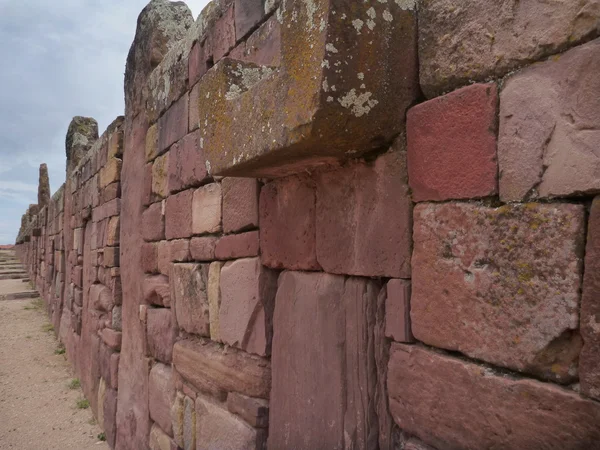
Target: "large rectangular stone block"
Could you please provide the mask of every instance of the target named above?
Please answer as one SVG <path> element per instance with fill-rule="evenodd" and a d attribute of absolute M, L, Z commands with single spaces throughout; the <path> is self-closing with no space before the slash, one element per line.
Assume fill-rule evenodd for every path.
<path fill-rule="evenodd" d="M 468 0 L 460 2 L 453 0 L 421 0 L 419 4 L 419 40 L 420 86 L 429 98 L 473 81 L 480 81 L 493 77 L 499 77 L 519 67 L 565 49 L 597 34 L 600 20 L 600 12 L 597 0 L 550 2 L 543 0 L 513 1 L 479 0 Z M 417 4 L 412 0 L 406 3 Z"/>
<path fill-rule="evenodd" d="M 273 311 L 275 295 L 277 288 L 277 273 L 262 266 L 260 258 L 246 258 L 226 263 L 221 270 L 220 277 L 221 302 L 219 312 L 219 337 L 222 342 L 249 352 L 264 356 L 270 354 L 271 347 Z"/>
<path fill-rule="evenodd" d="M 175 388 L 173 376 L 173 372 L 171 367 L 157 362 L 150 371 L 148 391 L 150 417 L 169 435 L 172 436 L 173 432 L 171 416 L 171 409 L 175 394 Z"/>
<path fill-rule="evenodd" d="M 172 349 L 176 335 L 176 329 L 173 323 L 172 310 L 167 308 L 149 308 L 147 311 L 147 321 L 146 328 L 148 348 L 150 355 L 159 361 L 169 364 L 172 358 Z"/>
<path fill-rule="evenodd" d="M 194 191 L 192 206 L 192 229 L 194 234 L 218 233 L 221 229 L 222 205 L 221 185 L 218 183 L 213 183 L 204 186 Z"/>
<path fill-rule="evenodd" d="M 500 96 L 500 124 L 498 150 L 500 173 L 500 196 L 503 201 L 512 201 L 565 196 L 577 196 L 582 194 L 600 192 L 600 161 L 597 156 L 600 145 L 600 80 L 597 75 L 600 71 L 600 38 L 549 60 L 522 70 L 506 80 Z M 600 6 L 596 2 L 597 19 L 600 23 Z"/>
<path fill-rule="evenodd" d="M 158 241 L 165 238 L 165 211 L 163 210 L 164 206 L 162 202 L 160 202 L 151 204 L 142 214 L 142 234 L 145 241 Z"/>
<path fill-rule="evenodd" d="M 223 231 L 226 233 L 238 232 L 242 230 L 254 228 L 258 227 L 258 222 L 259 214 L 258 210 L 259 196 L 259 184 L 257 180 L 252 178 L 237 178 L 227 177 L 222 180 L 223 206 Z"/>
<path fill-rule="evenodd" d="M 377 158 L 373 164 L 356 163 L 341 169 L 315 175 L 317 188 L 316 225 L 317 260 L 326 272 L 338 274 L 403 278 L 410 277 L 412 203 L 409 193 L 406 168 L 406 154 L 402 151 L 393 151 Z"/>
<path fill-rule="evenodd" d="M 375 361 L 374 333 L 379 286 L 376 281 L 318 273 L 284 272 L 280 277 L 275 306 L 272 364 L 273 387 L 271 391 L 269 448 L 321 449 L 371 448 L 371 439 L 376 439 L 378 428 L 376 398 L 384 392 L 377 393 L 378 372 Z"/>
<path fill-rule="evenodd" d="M 579 333 L 579 294 L 582 267 L 585 215 L 583 206 L 571 204 L 542 204 L 508 205 L 497 208 L 465 203 L 417 204 L 414 219 L 414 242 L 411 308 L 412 332 L 417 339 L 430 345 L 460 352 L 477 359 L 563 383 L 577 380 L 577 361 L 581 345 Z"/>
<path fill-rule="evenodd" d="M 193 386 L 202 392 L 206 392 L 208 386 L 227 392 L 237 392 L 251 397 L 268 398 L 270 394 L 271 384 L 271 367 L 269 361 L 260 357 L 232 348 L 225 348 L 219 344 L 208 341 L 199 341 L 183 340 L 177 342 L 174 347 L 173 358 L 173 363 L 178 373 Z"/>
<path fill-rule="evenodd" d="M 580 323 L 582 336 L 584 344 L 580 356 L 579 368 L 581 381 L 581 392 L 600 401 L 600 197 L 596 197 L 593 202 L 589 217 L 585 261 L 585 268 L 581 306 L 581 316 Z"/>
<path fill-rule="evenodd" d="M 166 201 L 166 209 L 165 213 L 166 217 L 165 234 L 167 239 L 171 239 L 186 238 L 192 236 L 192 201 L 194 194 L 192 190 L 187 190 L 168 197 Z"/>
<path fill-rule="evenodd" d="M 171 289 L 171 299 L 172 299 L 178 326 L 188 332 L 208 337 L 210 336 L 209 307 L 207 291 L 207 287 L 209 264 L 173 264 L 171 270 L 169 278 Z"/>
<path fill-rule="evenodd" d="M 159 154 L 167 150 L 173 144 L 185 136 L 188 131 L 188 94 L 186 93 L 169 108 L 158 120 L 158 145 L 157 150 Z"/>
<path fill-rule="evenodd" d="M 491 196 L 497 193 L 497 173 L 496 140 L 498 95 L 496 84 L 477 84 L 463 88 L 451 93 L 417 105 L 409 110 L 407 116 L 407 146 L 409 179 L 414 201 L 433 201 Z"/>
<path fill-rule="evenodd" d="M 208 174 L 206 168 L 206 161 L 203 150 L 200 145 L 199 132 L 196 131 L 187 135 L 173 146 L 169 152 L 168 169 L 168 189 L 171 193 L 179 191 L 186 188 L 196 186 L 208 179 Z"/>
<path fill-rule="evenodd" d="M 265 185 L 262 189 L 260 195 L 260 236 L 262 261 L 266 266 L 277 269 L 283 268 L 298 270 L 316 270 L 320 269 L 317 259 L 316 250 L 316 229 L 315 220 L 316 196 L 313 180 L 305 176 L 293 176 L 276 180 Z"/>
<path fill-rule="evenodd" d="M 388 375 L 390 408 L 395 421 L 401 429 L 440 449 L 488 449 L 497 448 L 516 450 L 544 449 L 553 450 L 595 448 L 600 440 L 600 404 L 583 398 L 572 391 L 534 380 L 519 379 L 495 373 L 492 369 L 448 356 L 416 346 L 392 344 Z"/>

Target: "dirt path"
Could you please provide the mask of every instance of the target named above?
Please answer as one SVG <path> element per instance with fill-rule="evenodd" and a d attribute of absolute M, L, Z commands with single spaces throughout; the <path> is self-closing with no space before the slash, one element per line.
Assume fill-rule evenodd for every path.
<path fill-rule="evenodd" d="M 73 380 L 69 364 L 63 354 L 55 354 L 58 344 L 53 333 L 47 330 L 50 325 L 39 300 L 25 299 L 21 300 L 0 300 L 0 449 L 37 450 L 65 450 L 108 449 L 106 443 L 99 441 L 98 436 L 101 430 L 93 419 L 90 409 L 78 409 L 77 402 L 84 398 L 80 388 L 71 389 L 68 384 Z M 0 279 L 0 296 L 7 291 L 14 291 L 14 283 Z M 22 283 L 24 291 L 30 289 L 29 283 Z"/>

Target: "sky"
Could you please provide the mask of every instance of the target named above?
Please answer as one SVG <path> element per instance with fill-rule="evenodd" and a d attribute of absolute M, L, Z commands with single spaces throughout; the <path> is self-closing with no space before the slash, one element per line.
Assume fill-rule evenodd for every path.
<path fill-rule="evenodd" d="M 112 121 L 124 112 L 123 78 L 127 53 L 134 37 L 137 17 L 148 0 L 63 0 L 52 2 L 45 0 L 0 0 L 0 245 L 14 243 L 22 216 L 30 203 L 37 203 L 37 188 L 40 163 L 47 163 L 52 194 L 58 189 L 65 179 L 65 135 L 72 117 L 77 115 L 93 117 L 98 121 L 100 135 Z M 195 19 L 209 0 L 187 0 Z"/>

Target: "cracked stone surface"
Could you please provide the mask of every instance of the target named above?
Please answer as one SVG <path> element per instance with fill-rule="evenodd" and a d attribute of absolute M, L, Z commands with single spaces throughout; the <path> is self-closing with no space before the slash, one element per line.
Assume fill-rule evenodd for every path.
<path fill-rule="evenodd" d="M 600 192 L 600 76 L 600 38 L 544 62 L 527 68 L 508 79 L 500 96 L 500 124 L 498 150 L 500 173 L 500 196 L 503 201 L 517 201 L 538 198 L 562 197 Z"/>

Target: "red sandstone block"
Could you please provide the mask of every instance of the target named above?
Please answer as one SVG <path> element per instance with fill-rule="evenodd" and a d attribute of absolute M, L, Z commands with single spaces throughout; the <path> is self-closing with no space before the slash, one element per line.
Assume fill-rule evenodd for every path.
<path fill-rule="evenodd" d="M 258 227 L 259 211 L 258 213 L 259 193 L 259 185 L 257 180 L 252 178 L 234 178 L 228 177 L 223 179 L 221 183 L 223 196 L 223 232 L 228 233 L 237 232 L 246 229 Z"/>
<path fill-rule="evenodd" d="M 187 190 L 180 193 L 168 197 L 166 201 L 166 239 L 186 238 L 192 236 L 192 200 L 195 193 L 191 190 Z"/>
<path fill-rule="evenodd" d="M 171 417 L 171 407 L 175 394 L 175 390 L 173 372 L 171 367 L 163 364 L 157 363 L 152 368 L 149 375 L 148 394 L 149 410 L 151 419 L 159 425 L 167 434 L 172 435 L 173 433 Z"/>
<path fill-rule="evenodd" d="M 106 240 L 105 244 L 108 246 L 115 246 L 119 245 L 120 239 L 120 216 L 115 216 L 108 219 L 106 234 Z"/>
<path fill-rule="evenodd" d="M 315 205 L 315 190 L 313 181 L 306 177 L 292 176 L 286 178 L 275 180 L 265 185 L 262 189 L 260 195 L 260 236 L 262 261 L 266 266 L 278 269 L 283 268 L 295 270 L 319 270 L 320 266 L 317 261 L 316 248 Z"/>
<path fill-rule="evenodd" d="M 171 262 L 186 262 L 190 260 L 190 252 L 189 248 L 190 244 L 190 240 L 186 239 L 177 239 L 169 242 L 169 254 Z"/>
<path fill-rule="evenodd" d="M 170 291 L 169 278 L 164 275 L 157 275 L 155 276 L 145 276 L 143 282 L 143 294 L 144 302 L 148 304 L 161 306 L 170 307 L 171 303 L 170 296 Z M 143 317 L 147 318 L 147 312 Z"/>
<path fill-rule="evenodd" d="M 251 231 L 245 233 L 225 236 L 221 237 L 216 244 L 215 253 L 216 259 L 223 260 L 249 257 L 258 256 L 259 250 L 259 231 Z"/>
<path fill-rule="evenodd" d="M 83 267 L 81 266 L 77 266 L 73 268 L 73 273 L 72 277 L 74 284 L 78 286 L 79 287 L 83 287 Z"/>
<path fill-rule="evenodd" d="M 94 209 L 92 216 L 92 221 L 97 222 L 109 217 L 116 216 L 120 214 L 121 201 L 118 197 Z"/>
<path fill-rule="evenodd" d="M 215 259 L 215 250 L 218 238 L 210 236 L 204 237 L 198 237 L 192 238 L 190 244 L 190 248 L 191 256 L 192 260 L 203 261 L 211 261 Z"/>
<path fill-rule="evenodd" d="M 409 180 L 415 201 L 422 201 L 475 198 L 497 194 L 497 177 L 496 132 L 498 95 L 496 84 L 475 84 L 418 105 L 409 110 L 407 114 L 407 131 Z"/>
<path fill-rule="evenodd" d="M 192 230 L 194 234 L 215 233 L 221 231 L 222 205 L 222 192 L 220 183 L 212 183 L 201 187 L 194 191 L 193 195 L 192 210 Z"/>
<path fill-rule="evenodd" d="M 111 290 L 113 301 L 116 306 L 122 305 L 122 284 L 120 276 L 111 276 L 109 283 Z M 115 268 L 113 267 L 111 271 Z"/>
<path fill-rule="evenodd" d="M 253 427 L 264 428 L 268 427 L 268 421 L 269 411 L 268 402 L 262 399 L 251 398 L 234 392 L 230 392 L 227 397 L 227 406 L 229 411 L 240 416 Z"/>
<path fill-rule="evenodd" d="M 385 335 L 390 338 L 398 342 L 411 342 L 413 341 L 410 325 L 410 280 L 392 279 L 387 284 L 387 293 L 385 305 Z"/>
<path fill-rule="evenodd" d="M 494 373 L 492 369 L 420 347 L 393 343 L 391 349 L 387 380 L 390 411 L 398 426 L 408 433 L 419 436 L 428 444 L 440 449 L 528 449 L 532 448 L 565 449 L 573 448 L 594 449 L 600 441 L 600 403 L 583 398 L 571 390 L 563 389 L 558 386 L 529 379 L 518 379 Z"/>
<path fill-rule="evenodd" d="M 186 93 L 181 98 L 171 105 L 167 111 L 159 118 L 158 125 L 158 149 L 159 153 L 164 152 L 173 144 L 185 136 L 188 131 L 188 94 Z"/>
<path fill-rule="evenodd" d="M 169 191 L 168 187 L 169 173 L 168 175 L 169 167 L 170 152 L 169 152 L 156 158 L 152 165 L 152 192 L 155 198 L 167 198 Z"/>
<path fill-rule="evenodd" d="M 189 187 L 198 186 L 208 179 L 208 174 L 206 169 L 204 153 L 200 144 L 200 132 L 196 131 L 187 135 L 172 147 L 169 153 L 168 180 L 168 189 L 171 193 L 176 192 Z"/>
<path fill-rule="evenodd" d="M 158 243 L 143 243 L 141 249 L 141 262 L 142 270 L 147 273 L 158 273 Z"/>
<path fill-rule="evenodd" d="M 199 128 L 199 110 L 198 106 L 199 102 L 199 83 L 196 83 L 190 92 L 189 105 L 189 131 L 191 132 Z"/>
<path fill-rule="evenodd" d="M 272 334 L 272 319 L 275 295 L 277 287 L 277 273 L 262 266 L 260 258 L 249 258 L 229 262 L 222 268 L 220 276 L 221 302 L 219 313 L 219 336 L 222 342 L 241 349 L 247 352 L 265 356 L 270 354 Z"/>
<path fill-rule="evenodd" d="M 585 268 L 581 306 L 580 326 L 584 344 L 580 356 L 579 363 L 581 390 L 584 394 L 594 398 L 600 401 L 600 197 L 595 197 L 590 211 L 585 259 Z"/>
<path fill-rule="evenodd" d="M 145 165 L 143 173 L 143 180 L 142 201 L 144 206 L 150 205 L 154 201 L 154 197 L 152 191 L 152 168 L 153 166 L 151 162 Z"/>
<path fill-rule="evenodd" d="M 117 391 L 114 389 L 106 389 L 105 398 L 103 407 L 104 427 L 107 443 L 110 448 L 114 448 L 115 445 L 117 429 L 116 424 L 117 402 Z"/>
<path fill-rule="evenodd" d="M 225 56 L 235 45 L 236 39 L 235 20 L 234 13 L 234 4 L 232 3 L 220 19 L 218 19 L 210 33 L 209 39 L 213 52 L 214 63 L 215 63 Z"/>
<path fill-rule="evenodd" d="M 237 40 L 241 39 L 260 23 L 265 13 L 264 2 L 263 0 L 235 0 L 235 4 L 234 8 L 235 14 L 235 31 Z"/>
<path fill-rule="evenodd" d="M 173 324 L 172 313 L 171 309 L 165 308 L 149 308 L 147 311 L 147 335 L 148 349 L 151 356 L 158 360 L 167 364 L 171 362 L 172 356 L 172 350 L 174 343 L 176 334 L 176 330 Z"/>
<path fill-rule="evenodd" d="M 190 88 L 199 81 L 209 68 L 209 64 L 208 62 L 212 55 L 207 53 L 207 50 L 205 46 L 196 41 L 194 43 L 190 52 L 188 63 L 188 71 L 189 83 L 188 85 Z"/>
<path fill-rule="evenodd" d="M 107 346 L 116 351 L 120 351 L 122 339 L 122 333 L 109 328 L 104 328 L 101 332 L 102 339 Z"/>
<path fill-rule="evenodd" d="M 110 184 L 101 191 L 100 202 L 102 203 L 106 203 L 112 200 L 121 196 L 121 186 L 120 182 L 115 182 Z"/>
<path fill-rule="evenodd" d="M 245 47 L 243 50 L 243 56 L 233 59 L 240 59 L 244 61 L 252 62 L 259 65 L 275 66 L 279 66 L 281 58 L 281 24 L 277 19 L 277 15 L 272 15 L 260 28 L 249 37 L 245 43 Z M 243 48 L 240 44 L 238 47 Z"/>
<path fill-rule="evenodd" d="M 118 389 L 118 373 L 120 357 L 119 353 L 112 353 L 110 357 L 110 387 L 114 389 Z"/>
<path fill-rule="evenodd" d="M 169 241 L 160 241 L 158 244 L 158 248 L 157 252 L 158 258 L 158 272 L 164 275 L 169 275 L 171 264 L 171 247 Z"/>
<path fill-rule="evenodd" d="M 318 262 L 326 272 L 340 274 L 402 278 L 410 277 L 410 267 L 412 236 L 411 228 L 412 205 L 406 180 L 405 153 L 400 151 L 393 151 L 379 157 L 373 164 L 356 163 L 342 169 L 318 174 L 315 178 L 317 187 L 316 230 L 317 252 Z M 264 254 L 264 242 L 261 240 Z"/>

